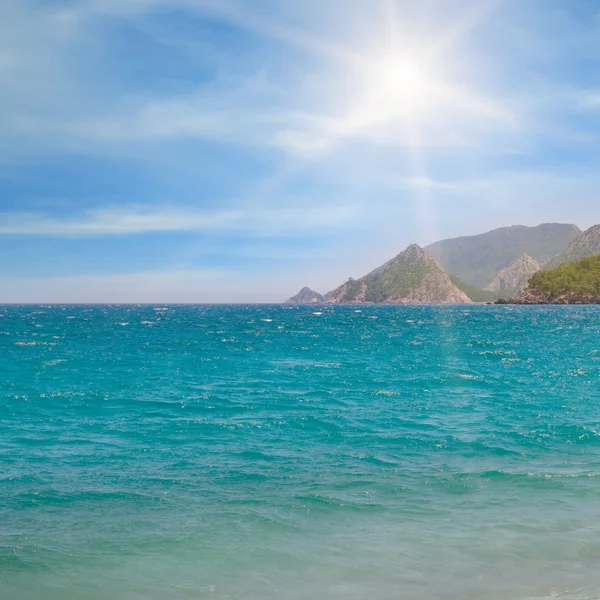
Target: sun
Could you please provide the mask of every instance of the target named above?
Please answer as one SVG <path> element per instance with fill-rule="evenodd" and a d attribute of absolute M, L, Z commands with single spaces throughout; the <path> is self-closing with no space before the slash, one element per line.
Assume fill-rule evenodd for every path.
<path fill-rule="evenodd" d="M 370 73 L 367 77 L 368 85 L 374 97 L 376 97 L 381 109 L 388 109 L 384 112 L 400 113 L 413 112 L 422 109 L 430 99 L 433 86 L 432 77 L 427 68 L 416 61 L 392 57 L 371 60 Z"/>
<path fill-rule="evenodd" d="M 424 63 L 398 54 L 374 55 L 366 55 L 360 57 L 353 63 L 350 77 L 353 91 L 346 96 L 348 102 L 335 118 L 330 120 L 327 135 L 327 140 L 336 142 L 358 136 L 369 137 L 375 139 L 414 139 L 417 134 L 417 122 L 422 124 L 430 119 L 433 107 L 440 98 L 441 82 L 430 67 Z"/>

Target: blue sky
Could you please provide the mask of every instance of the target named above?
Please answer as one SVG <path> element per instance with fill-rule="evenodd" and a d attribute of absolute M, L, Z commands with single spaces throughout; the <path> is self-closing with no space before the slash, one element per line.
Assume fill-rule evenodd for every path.
<path fill-rule="evenodd" d="M 568 221 L 584 228 L 600 221 L 600 5 L 594 0 L 186 0 L 4 0 L 0 5 L 0 264 L 0 302 L 278 302 L 306 284 L 324 292 L 379 265 L 412 242 L 426 244 L 441 238 L 477 233 L 505 225 Z"/>

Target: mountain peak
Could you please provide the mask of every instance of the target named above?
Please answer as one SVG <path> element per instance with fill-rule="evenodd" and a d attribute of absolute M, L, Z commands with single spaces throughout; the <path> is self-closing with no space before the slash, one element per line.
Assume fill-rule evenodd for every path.
<path fill-rule="evenodd" d="M 569 263 L 584 258 L 600 254 L 600 224 L 590 227 L 574 239 L 563 252 L 554 256 L 543 265 L 544 270 L 548 270 L 556 268 L 561 265 Z"/>
<path fill-rule="evenodd" d="M 324 302 L 324 297 L 310 288 L 305 286 L 294 296 L 288 299 L 285 303 L 288 304 L 319 304 Z"/>
<path fill-rule="evenodd" d="M 540 270 L 540 265 L 536 260 L 527 254 L 522 254 L 514 261 L 498 273 L 494 279 L 485 289 L 487 291 L 508 291 L 512 293 L 519 293 L 523 291 L 531 277 Z"/>
<path fill-rule="evenodd" d="M 439 264 L 424 250 L 416 244 L 411 244 L 402 252 L 383 266 L 357 280 L 349 280 L 333 292 L 329 301 L 334 304 L 357 303 L 411 304 L 437 304 L 470 303 L 470 299 L 455 286 Z"/>

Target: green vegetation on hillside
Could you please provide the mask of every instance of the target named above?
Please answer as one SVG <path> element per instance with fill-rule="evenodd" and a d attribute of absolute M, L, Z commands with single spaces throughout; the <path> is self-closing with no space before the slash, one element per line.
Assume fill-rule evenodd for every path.
<path fill-rule="evenodd" d="M 407 263 L 403 262 L 397 264 L 393 261 L 387 269 L 367 275 L 364 280 L 367 285 L 366 301 L 376 303 L 383 302 L 387 298 L 393 295 L 397 297 L 402 297 L 408 294 L 411 289 L 419 285 L 426 271 L 425 265 L 420 262 Z"/>
<path fill-rule="evenodd" d="M 363 285 L 367 285 L 364 301 L 370 303 L 381 303 L 391 296 L 402 297 L 421 282 L 426 270 L 424 265 L 419 261 L 412 262 L 394 259 L 385 265 L 385 268 L 380 268 L 358 280 L 350 279 L 346 282 L 346 288 L 343 297 L 343 301 L 353 301 L 359 293 Z"/>
<path fill-rule="evenodd" d="M 343 301 L 352 301 L 356 297 L 359 292 L 361 288 L 362 284 L 361 280 L 357 280 L 350 278 L 345 285 L 345 291 L 343 297 Z"/>
<path fill-rule="evenodd" d="M 568 294 L 600 296 L 600 255 L 584 258 L 549 271 L 541 271 L 534 275 L 530 281 L 526 292 L 542 295 L 552 300 Z"/>
<path fill-rule="evenodd" d="M 494 302 L 501 298 L 510 298 L 515 292 L 510 290 L 494 291 L 486 291 L 471 285 L 465 282 L 455 275 L 449 274 L 452 283 L 471 299 L 475 303 Z"/>

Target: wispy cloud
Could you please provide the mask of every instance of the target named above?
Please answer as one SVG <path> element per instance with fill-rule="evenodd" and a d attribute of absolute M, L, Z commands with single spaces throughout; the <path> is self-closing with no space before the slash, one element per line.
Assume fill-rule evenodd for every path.
<path fill-rule="evenodd" d="M 495 136 L 514 127 L 518 120 L 513 107 L 440 80 L 422 86 L 409 107 L 384 78 L 373 77 L 382 59 L 381 55 L 348 44 L 327 42 L 328 37 L 286 25 L 247 3 L 222 0 L 137 0 L 128 3 L 100 2 L 61 5 L 43 10 L 28 1 L 22 9 L 12 0 L 7 21 L 26 23 L 25 36 L 14 36 L 5 26 L 5 49 L 0 48 L 0 56 L 9 56 L 14 65 L 6 67 L 6 85 L 0 96 L 11 106 L 10 117 L 2 124 L 8 151 L 14 153 L 20 146 L 32 151 L 102 151 L 113 154 L 122 144 L 170 140 L 216 140 L 230 144 L 277 149 L 299 158 L 319 158 L 341 146 L 358 140 L 391 146 L 465 146 L 465 140 L 480 142 L 483 135 Z M 190 92 L 175 94 L 142 93 L 116 89 L 110 103 L 98 102 L 93 92 L 98 83 L 82 76 L 82 71 L 65 69 L 65 64 L 76 62 L 77 47 L 98 35 L 101 16 L 110 15 L 126 20 L 155 15 L 157 11 L 175 8 L 197 15 L 207 15 L 303 51 L 319 59 L 313 74 L 300 73 L 279 86 L 265 69 L 242 76 L 213 78 Z M 430 46 L 438 54 L 471 29 L 486 11 L 478 10 L 476 19 L 468 14 L 461 24 Z M 406 119 L 415 120 L 413 110 L 416 106 L 428 108 L 428 125 L 420 130 L 418 139 L 406 132 Z M 354 12 L 368 14 L 368 2 L 353 2 Z M 306 15 L 308 9 L 295 6 L 296 11 Z M 113 84 L 104 72 L 104 84 Z"/>
<path fill-rule="evenodd" d="M 358 217 L 357 210 L 351 206 L 335 205 L 315 207 L 282 209 L 205 211 L 181 208 L 150 209 L 136 206 L 97 209 L 72 217 L 54 217 L 33 213 L 0 213 L 0 236 L 14 236 L 81 237 L 139 234 L 161 232 L 183 232 L 187 231 L 210 232 L 238 232 L 260 237 L 288 235 L 342 228 Z"/>

